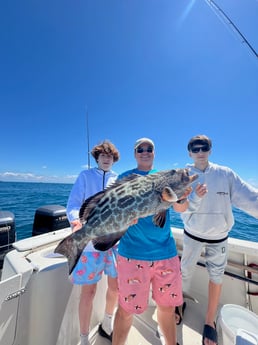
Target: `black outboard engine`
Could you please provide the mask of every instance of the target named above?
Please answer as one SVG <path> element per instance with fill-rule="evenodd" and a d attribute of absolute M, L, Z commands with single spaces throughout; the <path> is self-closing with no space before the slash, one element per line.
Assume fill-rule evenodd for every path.
<path fill-rule="evenodd" d="M 12 243 L 16 241 L 15 220 L 14 214 L 12 212 L 6 211 L 1 211 L 0 209 L 0 269 L 2 269 L 3 265 L 4 257 L 9 251 L 13 249 L 12 244 Z"/>
<path fill-rule="evenodd" d="M 47 205 L 41 207 L 37 209 L 35 213 L 33 227 L 32 236 L 34 236 L 62 229 L 70 226 L 68 219 L 66 215 L 66 208 L 60 205 Z"/>

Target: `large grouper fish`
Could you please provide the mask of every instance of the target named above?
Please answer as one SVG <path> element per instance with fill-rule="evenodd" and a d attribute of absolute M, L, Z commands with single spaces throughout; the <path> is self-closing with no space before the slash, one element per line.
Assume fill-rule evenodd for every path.
<path fill-rule="evenodd" d="M 106 250 L 112 247 L 122 236 L 128 228 L 136 219 L 148 216 L 153 215 L 153 221 L 155 225 L 162 228 L 165 224 L 166 210 L 175 202 L 183 196 L 190 185 L 199 176 L 196 174 L 190 176 L 187 169 L 174 169 L 159 172 L 143 176 L 136 174 L 130 175 L 116 182 L 109 187 L 87 199 L 81 207 L 79 214 L 80 219 L 83 225 L 81 229 L 71 234 L 60 242 L 53 252 L 63 255 L 68 259 L 69 275 L 74 268 L 85 246 L 92 240 L 94 247 L 99 250 Z"/>

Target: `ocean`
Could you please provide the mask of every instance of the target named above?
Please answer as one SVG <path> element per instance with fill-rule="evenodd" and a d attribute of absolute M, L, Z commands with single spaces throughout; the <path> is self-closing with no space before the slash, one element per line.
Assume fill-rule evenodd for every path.
<path fill-rule="evenodd" d="M 9 211 L 13 213 L 15 217 L 16 235 L 18 240 L 32 236 L 32 231 L 35 212 L 39 207 L 47 205 L 60 205 L 66 207 L 67 200 L 73 184 L 45 183 L 13 182 L 0 182 L 0 211 Z M 229 235 L 234 238 L 258 242 L 258 238 L 257 234 L 258 228 L 258 220 L 239 210 L 234 208 L 233 211 L 235 218 L 235 224 Z M 172 211 L 171 222 L 171 226 L 174 227 L 182 228 L 183 226 L 180 215 Z"/>

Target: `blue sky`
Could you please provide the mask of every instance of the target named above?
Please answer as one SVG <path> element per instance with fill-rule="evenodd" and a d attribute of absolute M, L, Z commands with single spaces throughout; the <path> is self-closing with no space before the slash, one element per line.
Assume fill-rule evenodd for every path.
<path fill-rule="evenodd" d="M 147 136 L 153 139 L 156 145 L 155 168 L 162 169 L 184 167 L 190 160 L 186 148 L 189 138 L 197 134 L 206 134 L 213 139 L 213 151 L 209 160 L 232 167 L 243 179 L 258 187 L 258 60 L 233 32 L 216 14 L 206 0 L 73 0 L 15 1 L 1 1 L 0 10 L 0 114 L 1 118 L 0 171 L 0 180 L 13 181 L 74 182 L 75 178 L 88 162 L 87 147 L 86 112 L 89 116 L 89 134 L 90 148 L 104 139 L 112 140 L 121 152 L 121 159 L 113 168 L 119 173 L 134 166 L 133 145 L 136 139 Z M 216 2 L 237 26 L 255 50 L 258 51 L 258 0 L 217 0 Z M 95 165 L 91 157 L 91 166 Z"/>

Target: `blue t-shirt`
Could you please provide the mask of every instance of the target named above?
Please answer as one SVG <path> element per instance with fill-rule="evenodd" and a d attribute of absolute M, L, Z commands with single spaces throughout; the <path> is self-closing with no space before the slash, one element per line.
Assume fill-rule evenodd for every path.
<path fill-rule="evenodd" d="M 138 223 L 132 226 L 131 225 L 119 241 L 118 252 L 121 256 L 133 259 L 152 261 L 167 259 L 177 255 L 176 245 L 171 231 L 170 222 L 170 210 L 167 210 L 166 215 L 166 221 L 163 228 L 157 227 L 152 220 L 153 216 L 138 219 Z M 157 170 L 150 170 L 149 172 L 134 169 L 127 171 L 118 176 L 118 180 L 126 176 L 133 174 L 145 175 L 157 172 Z"/>

